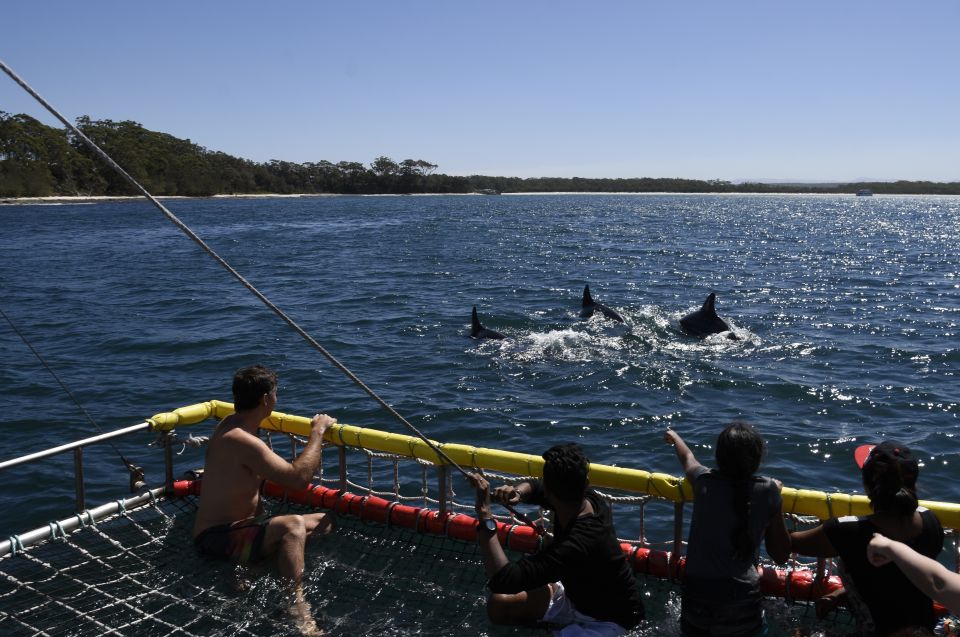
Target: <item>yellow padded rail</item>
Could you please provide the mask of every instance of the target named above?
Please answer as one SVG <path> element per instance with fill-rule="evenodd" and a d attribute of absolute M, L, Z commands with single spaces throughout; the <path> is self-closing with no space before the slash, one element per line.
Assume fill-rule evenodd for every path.
<path fill-rule="evenodd" d="M 675 502 L 692 501 L 692 489 L 688 481 L 672 475 L 593 463 L 590 468 L 590 485 L 601 488 L 609 488 L 650 495 Z M 337 423 L 326 432 L 325 439 L 335 445 L 361 448 L 440 463 L 437 453 L 420 438 Z M 814 516 L 822 520 L 847 515 L 865 515 L 871 512 L 868 499 L 862 495 L 834 493 L 784 487 L 782 491 L 784 512 L 807 516 Z M 459 465 L 469 468 L 478 467 L 486 470 L 533 476 L 542 476 L 543 460 L 541 456 L 456 444 L 447 444 L 431 441 Z M 177 427 L 195 424 L 211 418 L 221 419 L 235 412 L 231 403 L 213 400 L 155 415 L 147 421 L 154 431 L 172 430 Z M 263 429 L 305 436 L 310 435 L 310 418 L 274 412 L 259 425 Z M 933 511 L 946 528 L 960 528 L 960 504 L 920 501 L 921 505 Z"/>

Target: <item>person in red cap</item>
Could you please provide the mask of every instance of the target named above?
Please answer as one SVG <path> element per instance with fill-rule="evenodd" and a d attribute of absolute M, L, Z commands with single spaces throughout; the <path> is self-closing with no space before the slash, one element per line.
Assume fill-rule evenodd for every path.
<path fill-rule="evenodd" d="M 855 458 L 861 467 L 864 488 L 874 512 L 867 516 L 848 516 L 830 519 L 815 528 L 790 533 L 792 549 L 800 554 L 818 557 L 839 557 L 840 574 L 843 579 L 847 606 L 856 619 L 859 634 L 881 637 L 914 627 L 933 631 L 935 619 L 932 599 L 920 590 L 893 564 L 876 567 L 868 561 L 867 546 L 876 533 L 901 542 L 920 554 L 935 559 L 943 547 L 943 530 L 939 521 L 931 511 L 919 506 L 916 489 L 919 467 L 910 449 L 898 442 L 886 441 L 874 446 L 866 445 L 857 450 Z"/>

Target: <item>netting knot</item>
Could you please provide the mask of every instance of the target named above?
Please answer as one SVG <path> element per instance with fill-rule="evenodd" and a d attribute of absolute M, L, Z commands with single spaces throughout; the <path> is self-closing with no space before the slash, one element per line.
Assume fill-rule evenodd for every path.
<path fill-rule="evenodd" d="M 25 550 L 19 535 L 14 535 L 9 538 L 10 550 L 11 556 L 16 556 L 18 551 L 23 552 Z"/>
<path fill-rule="evenodd" d="M 75 514 L 81 527 L 96 526 L 96 521 L 93 515 L 89 509 L 87 509 L 80 513 Z M 87 519 L 84 519 L 83 515 L 87 515 Z"/>

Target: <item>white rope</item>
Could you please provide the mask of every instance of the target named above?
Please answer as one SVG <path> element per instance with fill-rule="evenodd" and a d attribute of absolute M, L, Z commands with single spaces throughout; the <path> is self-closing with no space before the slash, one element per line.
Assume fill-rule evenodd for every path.
<path fill-rule="evenodd" d="M 191 432 L 186 439 L 182 441 L 182 448 L 176 455 L 181 455 L 188 449 L 186 448 L 196 449 L 201 447 L 209 441 L 209 437 L 205 436 L 194 436 Z"/>
<path fill-rule="evenodd" d="M 20 581 L 5 572 L 0 571 L 0 574 L 8 580 L 18 585 L 38 599 L 46 599 L 55 605 L 73 613 L 89 621 L 95 625 L 100 629 L 100 634 L 105 634 L 111 630 L 111 628 L 87 614 L 73 608 L 68 604 L 46 593 L 29 583 Z M 61 571 L 42 561 L 32 557 L 29 553 L 25 553 L 24 557 L 35 562 L 56 573 L 62 573 Z M 76 580 L 82 587 L 91 588 L 82 581 Z"/>
<path fill-rule="evenodd" d="M 218 612 L 210 612 L 193 603 L 188 599 L 176 596 L 157 588 L 148 586 L 122 571 L 76 544 L 71 544 L 75 549 L 90 560 L 116 572 L 121 578 L 144 590 L 142 594 L 156 595 L 171 600 L 169 606 L 185 606 L 194 612 L 195 618 L 206 614 L 219 620 L 229 622 L 233 619 Z M 107 542 L 126 555 L 140 563 L 144 568 L 151 569 L 153 565 L 138 554 L 138 552 L 130 549 L 103 531 L 99 528 L 93 529 Z M 135 528 L 148 538 L 149 543 L 154 544 L 160 543 L 164 539 L 153 535 L 131 518 L 127 518 L 127 524 Z M 161 515 L 169 519 L 169 515 L 160 510 Z M 250 635 L 249 631 L 238 628 L 242 632 Z"/>

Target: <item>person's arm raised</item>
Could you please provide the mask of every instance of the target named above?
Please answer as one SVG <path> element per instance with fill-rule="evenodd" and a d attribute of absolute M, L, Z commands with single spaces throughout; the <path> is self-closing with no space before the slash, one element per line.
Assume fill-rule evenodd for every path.
<path fill-rule="evenodd" d="M 265 479 L 291 489 L 297 490 L 307 488 L 320 461 L 324 433 L 337 420 L 325 414 L 316 414 L 311 421 L 311 432 L 308 442 L 298 457 L 291 462 L 285 460 L 274 452 L 259 438 L 254 437 L 254 441 L 247 449 L 242 461 L 255 473 Z"/>
<path fill-rule="evenodd" d="M 875 566 L 881 566 L 890 562 L 895 563 L 908 579 L 923 593 L 945 605 L 951 612 L 956 613 L 960 608 L 960 574 L 951 571 L 937 561 L 918 553 L 905 544 L 875 533 L 867 547 L 867 558 Z"/>
<path fill-rule="evenodd" d="M 692 482 L 694 476 L 694 472 L 702 466 L 697 460 L 692 452 L 678 433 L 673 430 L 668 428 L 664 434 L 664 441 L 674 446 L 676 454 L 686 477 Z"/>

